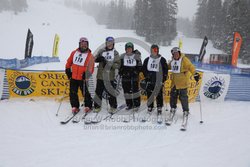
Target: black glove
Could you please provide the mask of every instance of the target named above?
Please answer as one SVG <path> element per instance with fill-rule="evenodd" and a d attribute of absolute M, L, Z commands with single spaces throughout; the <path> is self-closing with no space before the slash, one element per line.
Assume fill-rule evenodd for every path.
<path fill-rule="evenodd" d="M 194 79 L 197 83 L 200 79 L 200 74 L 196 72 L 194 75 Z"/>
<path fill-rule="evenodd" d="M 66 68 L 68 69 L 65 69 L 65 72 L 69 80 L 70 79 L 72 78 L 72 73 L 70 68 Z"/>
<path fill-rule="evenodd" d="M 134 54 L 141 55 L 141 52 L 136 49 L 136 50 L 133 51 Z"/>
<path fill-rule="evenodd" d="M 83 80 L 87 80 L 92 76 L 91 72 L 87 71 L 84 73 L 83 72 L 82 78 Z"/>
<path fill-rule="evenodd" d="M 105 62 L 106 64 L 106 59 L 102 56 L 100 56 L 96 58 L 96 62 Z"/>

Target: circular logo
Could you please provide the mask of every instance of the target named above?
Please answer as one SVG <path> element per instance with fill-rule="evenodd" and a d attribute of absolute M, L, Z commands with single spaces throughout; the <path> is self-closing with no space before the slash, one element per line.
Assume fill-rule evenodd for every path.
<path fill-rule="evenodd" d="M 13 92 L 18 95 L 22 96 L 26 96 L 32 94 L 34 92 L 36 83 L 34 79 L 31 74 L 19 72 L 16 72 L 11 75 L 11 76 L 9 84 L 12 91 Z"/>
<path fill-rule="evenodd" d="M 18 77 L 17 77 L 15 82 L 17 87 L 17 88 L 22 89 L 28 89 L 29 88 L 31 84 L 30 79 L 25 76 L 20 76 Z"/>
<path fill-rule="evenodd" d="M 212 99 L 216 99 L 220 97 L 223 93 L 225 88 L 225 82 L 224 78 L 215 76 L 215 77 L 212 78 L 208 81 L 207 82 L 204 87 L 203 92 L 204 92 L 203 94 L 207 97 Z"/>

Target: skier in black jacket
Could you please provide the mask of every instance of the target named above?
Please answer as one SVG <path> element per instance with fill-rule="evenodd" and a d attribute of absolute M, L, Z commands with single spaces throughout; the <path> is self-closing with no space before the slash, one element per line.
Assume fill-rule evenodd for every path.
<path fill-rule="evenodd" d="M 163 100 L 163 86 L 165 81 L 166 81 L 168 74 L 168 68 L 167 64 L 166 59 L 159 54 L 159 49 L 158 45 L 153 44 L 151 47 L 151 55 L 144 60 L 143 65 L 143 73 L 147 84 L 146 91 L 148 100 L 147 104 L 148 108 L 148 112 L 152 112 L 154 105 L 154 98 L 156 97 L 157 106 L 157 110 L 158 114 L 162 114 Z"/>
<path fill-rule="evenodd" d="M 139 73 L 141 72 L 142 66 L 141 58 L 141 54 L 138 50 L 134 50 L 134 46 L 133 43 L 129 42 L 125 44 L 125 49 L 126 53 L 123 53 L 120 57 L 121 61 L 121 65 L 119 70 L 119 74 L 121 77 L 122 81 L 122 85 L 124 92 L 127 107 L 126 110 L 134 109 L 137 112 L 140 106 L 140 102 L 139 83 Z"/>

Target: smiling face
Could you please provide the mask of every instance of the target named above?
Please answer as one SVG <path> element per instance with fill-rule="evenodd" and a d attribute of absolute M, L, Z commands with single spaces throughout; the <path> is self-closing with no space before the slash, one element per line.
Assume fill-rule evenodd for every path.
<path fill-rule="evenodd" d="M 88 47 L 88 42 L 84 41 L 83 41 L 79 43 L 79 47 L 84 50 L 86 50 Z"/>
<path fill-rule="evenodd" d="M 114 45 L 114 42 L 110 41 L 107 41 L 106 43 L 106 47 L 109 49 L 113 49 Z"/>
<path fill-rule="evenodd" d="M 179 60 L 180 58 L 180 54 L 177 50 L 177 52 L 174 52 L 172 53 L 174 61 L 175 60 Z"/>

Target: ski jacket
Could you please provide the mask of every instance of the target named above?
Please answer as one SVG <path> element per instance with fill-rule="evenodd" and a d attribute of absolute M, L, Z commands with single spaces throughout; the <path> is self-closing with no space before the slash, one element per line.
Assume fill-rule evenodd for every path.
<path fill-rule="evenodd" d="M 187 57 L 183 54 L 181 54 L 181 56 L 179 60 L 171 60 L 169 64 L 168 63 L 169 69 L 173 70 L 172 71 L 172 74 L 171 78 L 172 82 L 171 84 L 171 88 L 175 86 L 176 86 L 176 89 L 184 89 L 189 87 L 189 82 L 191 75 L 194 75 L 195 73 L 195 68 L 194 66 Z"/>
<path fill-rule="evenodd" d="M 146 82 L 149 82 L 154 84 L 158 81 L 157 80 L 162 83 L 163 83 L 167 80 L 168 72 L 168 66 L 165 58 L 159 54 L 156 56 L 152 56 L 148 57 L 144 60 L 142 69 L 143 71 L 144 76 L 146 80 Z"/>
<path fill-rule="evenodd" d="M 121 63 L 119 70 L 119 74 L 122 78 L 123 81 L 126 80 L 130 81 L 131 79 L 136 81 L 137 80 L 139 79 L 139 74 L 142 70 L 142 62 L 140 56 L 140 54 L 136 54 L 134 53 L 131 55 L 129 56 L 125 54 L 127 53 L 123 53 L 120 57 Z"/>
<path fill-rule="evenodd" d="M 97 75 L 97 79 L 103 80 L 110 81 L 114 80 L 115 76 L 115 70 L 118 69 L 119 69 L 120 64 L 120 60 L 119 53 L 114 49 L 110 50 L 106 48 L 102 48 L 104 49 L 100 49 L 95 57 L 95 62 L 100 64 L 96 67 L 98 67 Z"/>
<path fill-rule="evenodd" d="M 80 52 L 79 48 L 75 50 L 69 55 L 71 56 L 67 59 L 66 68 L 66 69 L 70 69 L 71 68 L 72 75 L 72 79 L 78 80 L 82 80 L 83 79 L 83 75 L 87 72 L 91 74 L 93 74 L 94 70 L 94 58 L 92 54 L 90 49 L 86 52 L 84 53 Z"/>

